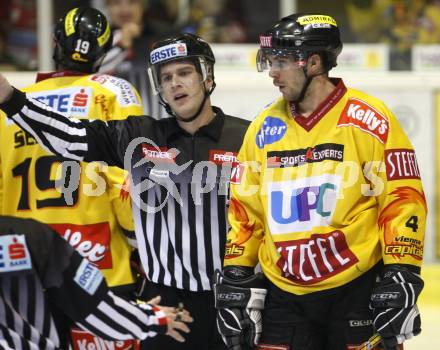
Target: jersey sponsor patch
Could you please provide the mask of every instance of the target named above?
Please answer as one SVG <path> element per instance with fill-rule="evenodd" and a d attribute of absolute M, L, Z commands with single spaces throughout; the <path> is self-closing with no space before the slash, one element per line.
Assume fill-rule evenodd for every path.
<path fill-rule="evenodd" d="M 352 266 L 358 262 L 357 258 L 348 246 L 345 236 L 342 231 L 337 230 L 333 232 L 324 234 L 312 234 L 310 238 L 278 242 L 274 242 L 280 257 L 276 264 L 281 270 L 284 277 L 296 283 L 303 285 L 314 284 L 338 274 Z"/>
<path fill-rule="evenodd" d="M 311 147 L 296 150 L 274 151 L 267 152 L 267 168 L 275 168 L 296 167 L 308 163 L 323 162 L 321 161 L 330 160 L 342 162 L 344 157 L 344 145 L 332 143 L 328 143 L 324 144 L 321 144 Z"/>
<path fill-rule="evenodd" d="M 77 270 L 75 274 L 74 281 L 84 290 L 90 295 L 94 295 L 100 284 L 103 279 L 103 276 L 97 267 L 88 261 L 89 260 L 84 259 L 81 263 Z"/>
<path fill-rule="evenodd" d="M 166 60 L 173 58 L 187 56 L 187 48 L 185 43 L 174 43 L 176 44 L 171 44 L 161 47 L 158 48 L 154 50 L 150 53 L 150 62 L 153 64 Z"/>
<path fill-rule="evenodd" d="M 132 85 L 126 80 L 109 75 L 103 74 L 96 74 L 88 78 L 92 81 L 96 82 L 100 84 L 105 88 L 113 92 L 115 95 L 120 106 L 124 107 L 133 106 L 139 106 L 141 105 L 139 100 Z"/>
<path fill-rule="evenodd" d="M 142 151 L 143 157 L 150 161 L 154 163 L 175 163 L 176 154 L 176 150 L 174 149 L 169 149 L 165 147 L 155 147 L 151 145 L 146 144 L 142 144 Z"/>
<path fill-rule="evenodd" d="M 91 349 L 102 350 L 139 350 L 139 342 L 136 340 L 121 340 L 117 341 L 107 340 L 102 339 L 86 331 L 74 328 L 71 331 L 72 344 L 73 350 L 87 350 Z"/>
<path fill-rule="evenodd" d="M 56 231 L 72 246 L 82 255 L 101 269 L 109 269 L 113 267 L 112 256 L 110 246 L 111 236 L 109 224 L 106 222 L 102 223 L 85 225 L 63 224 L 49 224 L 50 227 Z"/>
<path fill-rule="evenodd" d="M 245 165 L 240 163 L 234 163 L 232 166 L 230 179 L 230 183 L 233 184 L 237 185 L 240 184 L 245 170 Z"/>
<path fill-rule="evenodd" d="M 218 165 L 221 165 L 225 163 L 236 163 L 238 162 L 237 157 L 237 153 L 223 150 L 210 150 L 209 153 L 209 161 L 210 161 Z"/>
<path fill-rule="evenodd" d="M 285 234 L 308 231 L 318 226 L 330 226 L 335 209 L 341 184 L 341 176 L 332 174 L 324 174 L 318 176 L 308 177 L 290 181 L 273 182 L 268 184 L 268 224 L 271 234 Z"/>
<path fill-rule="evenodd" d="M 258 148 L 262 149 L 265 145 L 274 143 L 282 139 L 285 134 L 287 130 L 287 125 L 283 120 L 274 117 L 268 116 L 264 120 L 262 125 L 256 136 L 256 144 Z"/>
<path fill-rule="evenodd" d="M 53 108 L 57 111 L 65 114 L 69 116 L 80 117 L 88 117 L 92 98 L 93 98 L 93 91 L 91 87 L 86 87 L 77 86 L 73 87 L 45 91 L 33 92 L 28 92 L 27 95 Z"/>
<path fill-rule="evenodd" d="M 8 235 L 0 236 L 0 272 L 9 272 L 27 270 L 32 269 L 32 264 L 31 257 L 26 244 L 25 235 L 14 235 Z"/>
<path fill-rule="evenodd" d="M 355 98 L 350 98 L 341 114 L 337 125 L 338 127 L 345 126 L 354 126 L 371 135 L 377 139 L 382 143 L 386 143 L 389 129 L 389 122 L 383 115 L 374 108 L 363 101 Z"/>
<path fill-rule="evenodd" d="M 420 174 L 415 153 L 413 149 L 389 149 L 385 151 L 385 158 L 387 179 L 390 181 L 394 180 L 409 179 L 420 179 Z"/>
<path fill-rule="evenodd" d="M 244 170 L 244 166 L 238 161 L 237 156 L 238 153 L 229 151 L 221 150 L 209 150 L 209 160 L 217 165 L 223 165 L 230 166 L 231 173 L 229 177 L 230 183 L 237 184 L 241 183 L 241 178 Z"/>
<path fill-rule="evenodd" d="M 337 27 L 337 23 L 336 22 L 332 17 L 324 15 L 305 15 L 307 16 L 302 16 L 297 19 L 297 21 L 299 24 L 304 26 L 310 24 L 329 24 L 334 26 Z"/>
<path fill-rule="evenodd" d="M 272 47 L 272 36 L 268 36 L 260 35 L 260 47 L 264 48 L 268 48 Z"/>

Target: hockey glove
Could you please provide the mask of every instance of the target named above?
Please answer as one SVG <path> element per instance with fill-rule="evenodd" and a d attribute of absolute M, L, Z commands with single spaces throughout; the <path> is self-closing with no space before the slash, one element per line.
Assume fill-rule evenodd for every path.
<path fill-rule="evenodd" d="M 225 267 L 224 273 L 218 270 L 215 271 L 213 288 L 215 297 L 215 306 L 217 310 L 217 323 L 218 329 L 228 349 L 239 350 L 249 348 L 253 349 L 258 343 L 262 330 L 262 319 L 261 312 L 264 308 L 264 303 L 267 291 L 264 287 L 265 283 L 264 277 L 262 273 L 253 274 L 253 269 L 244 267 L 235 266 Z"/>
<path fill-rule="evenodd" d="M 416 303 L 419 295 L 424 285 L 423 281 L 418 275 L 402 265 L 387 265 L 384 270 L 383 277 L 373 290 L 370 306 L 373 310 L 373 323 L 376 330 L 382 338 L 383 343 L 386 349 L 395 349 L 398 344 L 402 344 L 405 340 L 417 335 L 421 332 L 421 321 L 419 312 Z"/>

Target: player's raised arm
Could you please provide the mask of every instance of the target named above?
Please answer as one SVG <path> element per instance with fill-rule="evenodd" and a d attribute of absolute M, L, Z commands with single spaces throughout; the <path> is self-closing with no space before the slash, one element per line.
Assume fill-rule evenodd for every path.
<path fill-rule="evenodd" d="M 48 151 L 64 158 L 81 161 L 104 161 L 110 165 L 124 166 L 118 148 L 121 144 L 121 134 L 125 129 L 118 126 L 125 121 L 116 121 L 106 122 L 98 120 L 90 121 L 71 118 L 67 115 L 58 112 L 49 106 L 30 97 L 20 90 L 13 88 L 5 77 L 0 74 L 0 107 L 6 114 L 8 118 L 12 120 L 24 130 L 33 135 L 40 145 Z"/>

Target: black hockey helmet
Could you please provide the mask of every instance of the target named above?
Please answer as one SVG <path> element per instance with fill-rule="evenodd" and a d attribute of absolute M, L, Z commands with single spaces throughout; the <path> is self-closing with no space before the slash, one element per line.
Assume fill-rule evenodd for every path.
<path fill-rule="evenodd" d="M 212 50 L 209 44 L 201 38 L 193 34 L 185 33 L 184 34 L 159 41 L 154 44 L 151 50 L 148 65 L 148 71 L 151 84 L 156 94 L 160 93 L 161 87 L 159 78 L 160 72 L 160 67 L 164 64 L 178 60 L 191 60 L 202 77 L 202 82 L 209 78 L 214 81 L 214 70 L 215 58 Z"/>
<path fill-rule="evenodd" d="M 88 73 L 95 73 L 99 68 L 105 55 L 112 46 L 112 35 L 109 24 L 104 14 L 94 8 L 86 7 L 79 7 L 71 10 L 63 17 L 59 19 L 55 27 L 54 34 L 55 45 L 53 58 L 56 63 L 64 69 L 66 69 Z"/>
<path fill-rule="evenodd" d="M 260 36 L 260 48 L 257 55 L 257 69 L 260 72 L 268 68 L 268 55 L 283 56 L 281 57 L 292 56 L 298 61 L 306 61 L 309 56 L 316 53 L 321 55 L 324 60 L 324 65 L 327 71 L 336 66 L 337 64 L 336 60 L 342 49 L 342 43 L 340 39 L 340 33 L 336 22 L 331 16 L 325 15 L 301 14 L 294 14 L 283 18 L 270 29 Z"/>

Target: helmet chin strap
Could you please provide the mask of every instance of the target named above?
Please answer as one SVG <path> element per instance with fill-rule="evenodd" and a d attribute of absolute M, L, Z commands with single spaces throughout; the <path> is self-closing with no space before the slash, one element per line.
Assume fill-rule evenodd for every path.
<path fill-rule="evenodd" d="M 175 117 L 178 121 L 185 122 L 191 122 L 195 120 L 201 113 L 204 106 L 207 100 L 207 99 L 212 93 L 216 86 L 215 82 L 213 82 L 213 85 L 209 91 L 207 91 L 205 86 L 203 82 L 204 96 L 203 100 L 201 103 L 196 113 L 195 114 L 188 118 L 183 118 L 176 114 L 171 108 L 169 104 L 165 102 L 165 101 L 160 94 L 159 96 L 161 101 L 159 103 L 164 106 L 168 114 L 169 114 Z"/>
<path fill-rule="evenodd" d="M 303 70 L 305 81 L 301 90 L 298 98 L 294 101 L 293 102 L 297 104 L 301 103 L 304 99 L 306 92 L 312 80 L 313 80 L 314 76 L 308 76 L 307 73 L 307 67 L 304 67 Z"/>
<path fill-rule="evenodd" d="M 298 98 L 294 101 L 292 101 L 293 103 L 298 104 L 302 102 L 304 100 L 306 92 L 312 80 L 316 77 L 320 75 L 328 73 L 328 70 L 324 70 L 324 71 L 311 76 L 307 74 L 307 66 L 306 66 L 302 69 L 305 77 L 305 81 L 302 88 Z"/>

